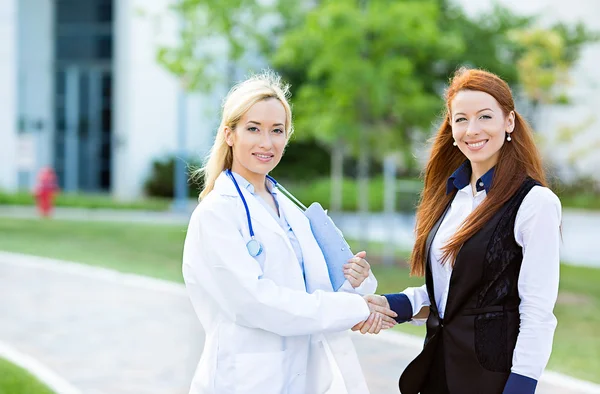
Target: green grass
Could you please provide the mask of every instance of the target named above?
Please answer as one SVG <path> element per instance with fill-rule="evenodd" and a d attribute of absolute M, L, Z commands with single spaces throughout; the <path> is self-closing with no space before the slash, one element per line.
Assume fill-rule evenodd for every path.
<path fill-rule="evenodd" d="M 33 376 L 26 371 L 4 359 L 0 358 L 0 394 L 54 394 L 54 392 L 41 383 Z"/>
<path fill-rule="evenodd" d="M 559 195 L 560 200 L 563 207 L 570 208 L 582 209 L 587 210 L 600 210 L 600 195 L 596 193 L 588 192 L 582 192 L 582 193 L 571 195 Z"/>
<path fill-rule="evenodd" d="M 0 223 L 0 250 L 11 251 L 75 261 L 174 281 L 181 282 L 181 256 L 186 226 L 179 226 L 86 222 L 51 220 L 23 220 L 1 218 Z M 600 383 L 600 335 L 600 269 L 562 265 L 559 300 L 555 309 L 559 323 L 556 333 L 553 352 L 549 365 L 550 369 Z M 389 293 L 401 291 L 410 286 L 419 286 L 424 283 L 423 278 L 411 278 L 402 262 L 406 260 L 406 252 L 396 251 L 398 265 L 389 267 L 378 264 L 378 253 L 383 245 L 379 243 L 370 243 L 367 250 L 369 259 L 379 283 L 378 293 Z M 399 330 L 424 337 L 424 327 L 416 327 L 409 324 L 398 325 Z"/>
<path fill-rule="evenodd" d="M 108 195 L 90 194 L 80 194 L 64 193 L 58 195 L 55 201 L 55 205 L 61 207 L 83 208 L 96 209 L 102 208 L 107 209 L 124 209 L 141 210 L 162 211 L 169 210 L 172 200 L 163 198 L 146 198 L 133 201 L 118 201 Z M 30 206 L 36 204 L 32 194 L 27 192 L 9 193 L 0 191 L 0 205 L 21 205 Z"/>
<path fill-rule="evenodd" d="M 111 223 L 91 223 L 72 221 L 50 220 L 24 220 L 0 218 L 0 250 L 24 253 L 73 261 L 110 268 L 125 272 L 131 272 L 164 279 L 182 282 L 181 273 L 181 258 L 186 228 L 182 226 Z"/>

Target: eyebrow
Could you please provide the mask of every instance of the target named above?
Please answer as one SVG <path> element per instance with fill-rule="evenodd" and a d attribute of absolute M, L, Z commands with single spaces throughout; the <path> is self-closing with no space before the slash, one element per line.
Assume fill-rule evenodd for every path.
<path fill-rule="evenodd" d="M 492 112 L 495 112 L 491 109 L 489 108 L 486 108 L 482 109 L 476 112 L 478 113 L 488 110 Z M 465 116 L 467 115 L 461 112 L 458 113 L 454 114 L 454 116 L 459 115 L 465 115 Z"/>
<path fill-rule="evenodd" d="M 262 124 L 259 122 L 250 120 L 250 121 L 246 122 L 248 123 L 252 123 L 260 126 Z M 275 123 L 277 124 L 273 124 L 273 126 L 285 126 L 281 123 Z"/>

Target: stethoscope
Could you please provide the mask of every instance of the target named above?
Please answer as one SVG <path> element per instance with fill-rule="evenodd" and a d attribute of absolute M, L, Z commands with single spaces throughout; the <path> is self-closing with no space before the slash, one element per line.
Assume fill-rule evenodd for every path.
<path fill-rule="evenodd" d="M 230 169 L 226 169 L 226 174 L 230 177 L 234 184 L 243 203 L 246 212 L 249 231 L 251 239 L 247 242 L 246 246 L 249 253 L 252 257 L 256 257 L 260 255 L 263 251 L 263 247 L 262 243 L 255 239 L 255 236 L 250 215 L 248 205 L 238 184 Z M 273 183 L 275 188 L 278 184 L 277 181 L 269 175 L 266 175 L 267 179 L 268 179 Z"/>
<path fill-rule="evenodd" d="M 262 243 L 254 238 L 255 236 L 247 203 L 239 186 L 233 174 L 230 169 L 226 169 L 226 173 L 232 180 L 243 203 L 246 212 L 249 231 L 251 239 L 247 242 L 246 246 L 249 253 L 252 257 L 256 257 L 260 255 L 264 249 Z M 305 211 L 307 208 L 272 177 L 266 174 L 266 178 L 273 183 L 273 187 L 277 188 L 283 193 L 301 209 Z"/>

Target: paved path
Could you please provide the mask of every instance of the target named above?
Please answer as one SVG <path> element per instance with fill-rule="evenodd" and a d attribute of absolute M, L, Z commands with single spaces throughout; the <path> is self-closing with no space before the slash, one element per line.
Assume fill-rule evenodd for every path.
<path fill-rule="evenodd" d="M 600 212 L 572 210 L 564 210 L 562 228 L 563 242 L 561 246 L 561 256 L 563 261 L 573 264 L 600 267 Z M 356 239 L 366 232 L 368 240 L 381 241 L 392 240 L 396 246 L 409 251 L 414 241 L 413 233 L 414 223 L 414 214 L 399 214 L 389 217 L 381 213 L 372 213 L 368 215 L 366 224 L 361 222 L 359 215 L 355 213 L 331 214 L 336 224 L 348 238 Z M 145 223 L 186 224 L 194 205 L 192 204 L 187 212 L 162 212 L 94 209 L 60 208 L 56 210 L 55 217 L 62 219 L 77 220 L 134 222 Z M 37 217 L 35 210 L 31 207 L 7 206 L 0 205 L 0 217 L 27 218 Z"/>
<path fill-rule="evenodd" d="M 0 287 L 3 295 L 0 299 L 0 342 L 5 342 L 19 351 L 35 358 L 86 394 L 186 394 L 203 345 L 203 333 L 182 286 L 178 284 L 114 272 L 104 269 L 46 259 L 0 252 Z M 397 394 L 397 377 L 419 349 L 409 337 L 393 333 L 381 337 L 353 335 L 372 394 Z M 600 393 L 596 389 L 578 390 L 542 382 L 538 394 L 571 394 Z"/>

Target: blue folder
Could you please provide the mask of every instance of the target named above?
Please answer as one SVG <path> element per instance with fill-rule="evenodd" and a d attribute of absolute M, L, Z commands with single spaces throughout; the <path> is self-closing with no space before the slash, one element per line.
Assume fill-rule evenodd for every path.
<path fill-rule="evenodd" d="M 335 292 L 342 286 L 346 279 L 343 270 L 343 265 L 354 256 L 348 244 L 341 233 L 321 205 L 317 202 L 313 203 L 307 208 L 290 193 L 278 183 L 277 187 L 301 209 L 309 220 L 312 232 L 324 256 L 327 266 L 332 286 Z"/>

